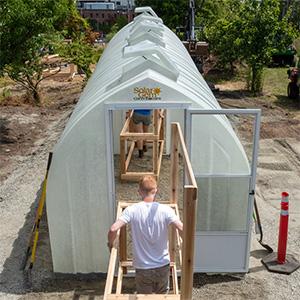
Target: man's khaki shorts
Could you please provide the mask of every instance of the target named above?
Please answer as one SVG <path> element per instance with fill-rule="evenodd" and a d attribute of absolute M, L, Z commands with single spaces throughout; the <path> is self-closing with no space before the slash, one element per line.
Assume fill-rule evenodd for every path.
<path fill-rule="evenodd" d="M 159 294 L 163 294 L 168 293 L 169 289 L 170 264 L 158 268 L 148 269 L 136 269 L 136 285 L 137 293 L 140 294 L 150 294 L 154 293 Z"/>

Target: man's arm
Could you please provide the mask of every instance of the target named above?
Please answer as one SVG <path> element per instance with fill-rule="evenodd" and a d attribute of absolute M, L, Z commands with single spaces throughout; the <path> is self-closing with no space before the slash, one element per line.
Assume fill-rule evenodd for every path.
<path fill-rule="evenodd" d="M 179 233 L 182 239 L 183 231 L 183 223 L 179 220 L 177 220 L 171 223 L 171 225 L 175 227 L 177 230 L 178 228 Z"/>
<path fill-rule="evenodd" d="M 108 244 L 107 244 L 110 250 L 113 246 L 114 241 L 116 238 L 118 230 L 123 227 L 123 226 L 127 224 L 123 221 L 119 219 L 112 225 L 108 233 Z"/>

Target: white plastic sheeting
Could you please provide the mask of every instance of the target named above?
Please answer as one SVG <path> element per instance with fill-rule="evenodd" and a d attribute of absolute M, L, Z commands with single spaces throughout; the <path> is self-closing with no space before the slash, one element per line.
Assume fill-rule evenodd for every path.
<path fill-rule="evenodd" d="M 107 46 L 72 115 L 59 141 L 55 147 L 52 163 L 49 174 L 47 190 L 47 210 L 54 271 L 68 273 L 106 272 L 109 254 L 106 244 L 107 232 L 114 219 L 113 204 L 108 201 L 108 186 L 105 127 L 104 103 L 143 101 L 155 100 L 159 101 L 188 102 L 194 107 L 208 109 L 220 109 L 218 103 L 181 42 L 171 30 L 166 27 L 150 8 L 139 8 L 142 13 L 117 33 Z M 214 173 L 219 167 L 218 162 L 226 161 L 223 165 L 227 172 L 250 172 L 248 162 L 242 146 L 225 116 L 211 116 L 208 123 L 200 117 L 193 129 L 201 150 L 201 160 L 193 160 L 193 166 L 196 173 L 203 169 Z M 205 158 L 211 155 L 211 144 L 217 145 L 218 153 L 215 161 Z M 182 119 L 183 113 L 169 111 L 167 120 Z M 201 133 L 205 130 L 205 144 L 201 140 Z M 115 135 L 119 134 L 117 127 Z"/>

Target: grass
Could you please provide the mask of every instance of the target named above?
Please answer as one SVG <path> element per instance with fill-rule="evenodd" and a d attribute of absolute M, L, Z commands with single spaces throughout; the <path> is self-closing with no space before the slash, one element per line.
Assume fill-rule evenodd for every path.
<path fill-rule="evenodd" d="M 5 76 L 1 77 L 0 78 L 0 88 L 6 87 L 7 85 L 14 84 L 14 83 L 9 77 Z"/>
<path fill-rule="evenodd" d="M 287 68 L 265 68 L 264 73 L 264 82 L 263 89 L 264 93 L 269 94 L 271 94 L 275 96 L 286 96 L 287 94 L 287 86 L 289 82 L 287 74 Z"/>
<path fill-rule="evenodd" d="M 232 73 L 228 70 L 215 69 L 206 74 L 204 79 L 215 84 L 222 84 L 230 81 L 233 82 L 241 81 L 245 81 L 247 76 L 247 70 L 246 68 L 242 66 L 238 66 L 238 68 L 236 68 L 234 73 Z"/>

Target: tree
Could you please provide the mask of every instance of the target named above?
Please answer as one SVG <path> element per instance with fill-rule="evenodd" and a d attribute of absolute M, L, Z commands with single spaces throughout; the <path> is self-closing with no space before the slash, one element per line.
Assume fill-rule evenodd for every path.
<path fill-rule="evenodd" d="M 136 0 L 135 3 L 136 6 L 151 6 L 158 16 L 163 19 L 165 25 L 172 29 L 176 29 L 176 27 L 180 26 L 184 26 L 186 23 L 186 19 L 188 11 L 189 4 L 189 0 L 163 0 L 165 1 L 157 0 Z"/>
<path fill-rule="evenodd" d="M 226 15 L 223 19 L 218 20 L 217 24 L 209 32 L 209 41 L 215 53 L 219 54 L 221 58 L 226 62 L 230 62 L 234 59 L 244 60 L 249 67 L 250 72 L 249 79 L 249 89 L 255 94 L 262 91 L 262 78 L 264 66 L 270 61 L 275 49 L 286 47 L 291 44 L 296 34 L 294 27 L 290 24 L 287 17 L 280 18 L 280 0 L 265 0 L 261 1 L 247 0 L 243 0 L 234 9 L 238 9 L 234 14 L 230 13 Z"/>
<path fill-rule="evenodd" d="M 296 32 L 293 26 L 289 22 L 287 16 L 280 20 L 280 1 L 276 0 L 265 0 L 261 2 L 246 0 L 241 7 L 240 22 L 236 25 L 240 28 L 242 37 L 240 41 L 241 56 L 247 63 L 250 68 L 250 90 L 255 94 L 262 91 L 262 81 L 263 67 L 270 62 L 272 55 L 278 48 L 281 49 L 285 48 L 291 44 L 296 35 Z"/>
<path fill-rule="evenodd" d="M 60 43 L 56 48 L 59 54 L 63 57 L 70 63 L 77 65 L 78 69 L 84 72 L 86 76 L 85 81 L 91 76 L 92 72 L 89 65 L 98 61 L 103 50 L 101 47 L 97 50 L 85 41 L 86 37 L 82 36 L 81 38 L 74 40 L 69 43 Z"/>
<path fill-rule="evenodd" d="M 240 57 L 240 43 L 239 34 L 240 34 L 237 22 L 239 22 L 239 14 L 240 4 L 239 0 L 224 0 L 223 4 L 208 1 L 204 7 L 202 13 L 198 15 L 204 18 L 205 14 L 209 16 L 210 9 L 214 8 L 215 13 L 206 18 L 204 28 L 204 33 L 206 38 L 209 42 L 210 50 L 211 48 L 219 60 L 219 64 L 224 68 L 229 64 L 231 73 L 234 73 L 234 62 L 238 61 Z"/>
<path fill-rule="evenodd" d="M 112 26 L 109 32 L 106 36 L 107 43 L 108 42 L 109 42 L 117 32 L 125 26 L 128 22 L 126 17 L 124 16 L 121 16 L 117 17 L 115 24 Z"/>
<path fill-rule="evenodd" d="M 5 73 L 12 79 L 26 88 L 36 103 L 40 103 L 40 97 L 38 91 L 39 84 L 43 78 L 42 72 L 46 65 L 43 59 L 44 55 L 51 52 L 51 46 L 52 40 L 57 39 L 56 30 L 64 21 L 68 12 L 66 0 L 53 1 L 49 0 L 2 0 L 0 11 L 0 73 Z"/>
<path fill-rule="evenodd" d="M 46 78 L 43 71 L 48 65 L 45 55 L 52 54 L 54 50 L 63 48 L 56 45 L 64 45 L 68 47 L 70 46 L 62 41 L 66 38 L 77 41 L 85 42 L 82 36 L 89 27 L 86 21 L 80 17 L 76 9 L 74 0 L 2 0 L 0 10 L 0 75 L 6 74 L 14 81 L 26 88 L 29 96 L 31 96 L 36 104 L 40 104 L 39 84 Z M 84 51 L 70 52 L 70 53 L 86 55 Z M 66 53 L 68 51 L 60 51 Z M 78 43 L 73 46 L 78 46 Z M 84 48 L 84 45 L 79 46 Z"/>

